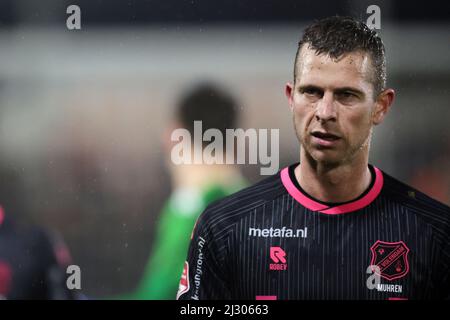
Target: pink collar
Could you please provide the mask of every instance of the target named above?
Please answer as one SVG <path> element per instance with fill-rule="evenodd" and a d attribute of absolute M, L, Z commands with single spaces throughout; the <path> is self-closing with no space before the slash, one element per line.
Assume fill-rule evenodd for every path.
<path fill-rule="evenodd" d="M 383 174 L 378 168 L 374 166 L 375 174 L 375 181 L 372 187 L 363 197 L 352 202 L 330 207 L 327 205 L 315 201 L 296 187 L 289 176 L 289 166 L 281 170 L 281 179 L 284 186 L 290 195 L 303 206 L 313 211 L 317 211 L 325 214 L 334 215 L 352 212 L 363 208 L 367 206 L 377 198 L 381 191 L 383 186 Z"/>

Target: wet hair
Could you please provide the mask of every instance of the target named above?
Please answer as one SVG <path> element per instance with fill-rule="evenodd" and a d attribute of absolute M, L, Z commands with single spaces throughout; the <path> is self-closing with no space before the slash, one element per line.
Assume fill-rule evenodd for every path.
<path fill-rule="evenodd" d="M 294 81 L 296 81 L 297 71 L 297 64 L 302 47 L 306 44 L 311 49 L 315 51 L 317 55 L 322 54 L 326 54 L 332 58 L 337 59 L 348 53 L 360 51 L 369 54 L 372 62 L 373 69 L 372 76 L 370 80 L 373 84 L 374 88 L 374 96 L 377 96 L 386 87 L 386 68 L 385 49 L 381 39 L 374 30 L 369 29 L 366 24 L 351 17 L 347 17 L 333 16 L 316 21 L 305 29 L 302 39 L 299 41 L 294 66 Z"/>

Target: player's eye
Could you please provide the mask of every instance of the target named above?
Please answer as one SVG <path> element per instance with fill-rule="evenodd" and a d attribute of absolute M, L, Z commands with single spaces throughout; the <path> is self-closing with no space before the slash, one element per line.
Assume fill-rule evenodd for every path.
<path fill-rule="evenodd" d="M 303 88 L 299 91 L 308 98 L 311 99 L 318 99 L 322 97 L 323 93 L 322 91 L 316 88 Z"/>
<path fill-rule="evenodd" d="M 359 98 L 357 95 L 352 92 L 348 91 L 344 91 L 342 92 L 336 93 L 336 99 L 340 102 L 345 104 L 349 104 L 357 102 Z"/>

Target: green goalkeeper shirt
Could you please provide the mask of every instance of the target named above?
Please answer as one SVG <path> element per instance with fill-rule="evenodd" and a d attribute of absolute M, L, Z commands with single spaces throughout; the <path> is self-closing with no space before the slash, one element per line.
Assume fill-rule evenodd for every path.
<path fill-rule="evenodd" d="M 155 240 L 153 250 L 144 272 L 144 275 L 135 292 L 122 298 L 142 300 L 144 299 L 155 300 L 175 299 L 189 244 L 193 228 L 198 217 L 210 203 L 238 191 L 246 185 L 244 181 L 240 180 L 232 186 L 212 185 L 203 190 L 181 189 L 174 191 L 164 206 L 160 216 L 160 220 L 157 227 Z"/>

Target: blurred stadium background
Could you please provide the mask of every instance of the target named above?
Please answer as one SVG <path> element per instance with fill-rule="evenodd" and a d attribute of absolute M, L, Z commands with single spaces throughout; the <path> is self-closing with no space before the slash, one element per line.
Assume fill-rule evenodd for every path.
<path fill-rule="evenodd" d="M 298 39 L 304 26 L 314 19 L 336 14 L 352 15 L 367 20 L 366 7 L 374 3 L 381 8 L 381 33 L 387 49 L 389 85 L 397 90 L 397 99 L 389 117 L 375 132 L 370 161 L 398 178 L 414 185 L 450 205 L 450 37 L 449 5 L 444 1 L 428 1 L 421 3 L 390 1 L 232 1 L 117 1 L 86 0 L 82 1 L 49 1 L 1 0 L 0 5 L 0 200 L 7 212 L 20 221 L 37 223 L 59 231 L 65 239 L 76 263 L 82 268 L 82 291 L 90 297 L 103 297 L 131 290 L 137 283 L 151 250 L 154 226 L 162 205 L 170 190 L 161 144 L 164 128 L 180 95 L 197 82 L 207 80 L 222 84 L 237 96 L 242 113 L 241 128 L 280 128 L 280 168 L 297 160 L 299 150 L 284 94 L 284 84 L 292 78 L 292 67 Z M 75 3 L 81 7 L 81 30 L 71 31 L 66 28 L 66 7 Z M 240 166 L 251 183 L 260 180 L 258 165 Z"/>

